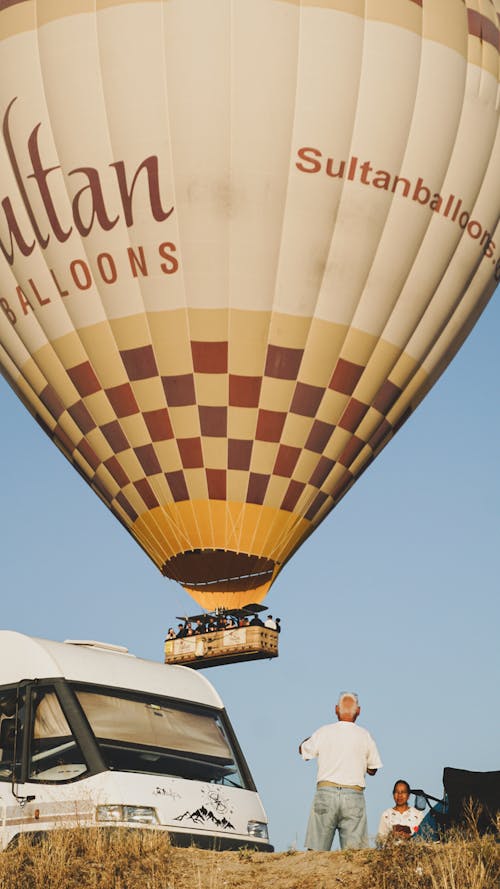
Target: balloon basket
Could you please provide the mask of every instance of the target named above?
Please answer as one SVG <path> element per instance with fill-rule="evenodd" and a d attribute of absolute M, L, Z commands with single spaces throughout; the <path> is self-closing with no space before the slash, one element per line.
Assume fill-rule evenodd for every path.
<path fill-rule="evenodd" d="M 204 669 L 209 667 L 254 660 L 278 658 L 278 631 L 265 627 L 252 626 L 225 629 L 184 638 L 168 639 L 165 643 L 165 663 L 188 666 L 197 669 Z"/>

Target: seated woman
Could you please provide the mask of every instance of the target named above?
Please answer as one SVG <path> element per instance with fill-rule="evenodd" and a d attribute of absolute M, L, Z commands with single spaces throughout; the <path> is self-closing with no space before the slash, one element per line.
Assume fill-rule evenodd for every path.
<path fill-rule="evenodd" d="M 376 840 L 380 843 L 385 842 L 389 836 L 394 836 L 400 839 L 408 839 L 417 832 L 424 813 L 407 804 L 410 794 L 410 785 L 404 780 L 399 779 L 395 784 L 393 790 L 394 806 L 384 811 L 381 816 Z"/>

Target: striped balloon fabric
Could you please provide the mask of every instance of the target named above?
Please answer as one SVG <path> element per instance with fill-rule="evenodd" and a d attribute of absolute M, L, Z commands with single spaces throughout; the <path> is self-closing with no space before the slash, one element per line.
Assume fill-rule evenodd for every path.
<path fill-rule="evenodd" d="M 91 0 L 0 0 L 0 366 L 6 379 L 50 437 L 161 570 L 182 584 L 204 608 L 235 607 L 262 600 L 284 563 L 333 508 L 416 407 L 456 353 L 491 296 L 500 277 L 499 0 Z"/>

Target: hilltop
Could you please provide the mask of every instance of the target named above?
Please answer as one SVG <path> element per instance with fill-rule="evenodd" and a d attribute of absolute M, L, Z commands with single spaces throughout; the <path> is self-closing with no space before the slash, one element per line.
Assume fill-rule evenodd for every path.
<path fill-rule="evenodd" d="M 0 889 L 259 889 L 266 886 L 275 889 L 497 889 L 500 884 L 500 846 L 495 837 L 460 836 L 445 844 L 410 843 L 390 846 L 383 850 L 319 853 L 293 851 L 269 854 L 248 851 L 222 852 L 174 848 L 169 843 L 168 836 L 151 831 L 89 830 L 78 829 L 51 832 L 36 846 L 22 838 L 15 848 L 10 848 L 0 855 Z"/>

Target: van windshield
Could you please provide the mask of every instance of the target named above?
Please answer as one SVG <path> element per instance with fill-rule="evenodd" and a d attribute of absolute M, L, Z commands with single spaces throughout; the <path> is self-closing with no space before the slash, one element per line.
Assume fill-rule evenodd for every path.
<path fill-rule="evenodd" d="M 75 693 L 88 721 L 107 767 L 112 770 L 167 775 L 240 787 L 245 785 L 235 754 L 219 713 L 200 707 L 135 693 L 102 691 L 91 688 L 74 688 Z"/>

